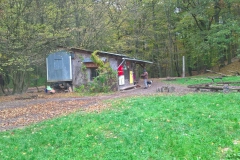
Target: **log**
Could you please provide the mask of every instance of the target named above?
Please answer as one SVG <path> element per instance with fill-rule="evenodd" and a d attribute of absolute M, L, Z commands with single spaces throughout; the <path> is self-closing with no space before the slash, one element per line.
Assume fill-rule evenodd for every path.
<path fill-rule="evenodd" d="M 193 88 L 206 87 L 212 86 L 213 83 L 207 83 L 205 84 L 200 84 L 190 85 L 186 86 L 189 88 Z"/>
<path fill-rule="evenodd" d="M 177 79 L 175 78 L 167 77 L 166 80 L 167 81 L 172 81 Z"/>
<path fill-rule="evenodd" d="M 120 91 L 132 89 L 134 89 L 138 86 L 136 85 L 130 85 L 122 88 L 120 88 Z"/>
<path fill-rule="evenodd" d="M 237 75 L 240 75 L 240 73 L 238 71 L 230 71 L 232 73 L 237 76 Z M 229 71 L 229 70 L 228 70 Z"/>

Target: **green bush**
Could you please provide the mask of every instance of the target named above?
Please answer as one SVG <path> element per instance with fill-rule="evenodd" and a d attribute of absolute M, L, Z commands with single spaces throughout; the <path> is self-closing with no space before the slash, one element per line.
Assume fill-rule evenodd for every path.
<path fill-rule="evenodd" d="M 75 92 L 80 93 L 85 92 L 86 88 L 84 85 L 80 85 L 82 86 L 79 86 L 75 88 L 74 89 Z"/>
<path fill-rule="evenodd" d="M 89 84 L 89 91 L 92 92 L 105 92 L 103 93 L 109 92 L 113 90 L 114 90 L 114 89 L 116 85 L 116 73 L 113 71 L 109 71 L 111 72 L 100 73 L 99 76 L 98 76 L 90 83 Z"/>

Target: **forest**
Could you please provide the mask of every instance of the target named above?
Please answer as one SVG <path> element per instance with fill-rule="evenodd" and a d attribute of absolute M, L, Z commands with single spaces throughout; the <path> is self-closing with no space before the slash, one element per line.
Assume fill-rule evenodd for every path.
<path fill-rule="evenodd" d="M 28 87 L 31 80 L 46 76 L 46 65 L 45 59 L 48 54 L 58 49 L 59 46 L 80 48 L 94 51 L 99 50 L 121 54 L 125 54 L 135 58 L 147 60 L 154 63 L 148 67 L 149 76 L 154 77 L 180 77 L 182 74 L 182 57 L 185 56 L 186 66 L 186 73 L 189 77 L 195 73 L 201 73 L 215 66 L 221 67 L 231 63 L 232 57 L 240 58 L 239 38 L 240 32 L 240 4 L 239 0 L 0 0 L 0 84 L 4 80 L 5 84 L 12 82 L 13 93 L 23 93 Z"/>

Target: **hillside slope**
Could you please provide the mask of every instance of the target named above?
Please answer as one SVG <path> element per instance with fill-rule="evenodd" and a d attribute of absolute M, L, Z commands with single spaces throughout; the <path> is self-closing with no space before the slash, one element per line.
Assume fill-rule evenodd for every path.
<path fill-rule="evenodd" d="M 236 72 L 236 71 L 240 73 L 240 62 L 237 60 L 233 61 L 232 63 L 221 68 L 220 71 L 216 71 L 227 75 L 234 75 L 233 71 L 234 72 Z"/>

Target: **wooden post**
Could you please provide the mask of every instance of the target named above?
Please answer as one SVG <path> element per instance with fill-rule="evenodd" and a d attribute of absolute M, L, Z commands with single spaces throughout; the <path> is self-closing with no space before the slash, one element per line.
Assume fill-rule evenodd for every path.
<path fill-rule="evenodd" d="M 185 75 L 185 56 L 183 56 L 183 61 L 182 59 L 183 63 L 183 71 L 182 76 L 184 79 Z"/>

